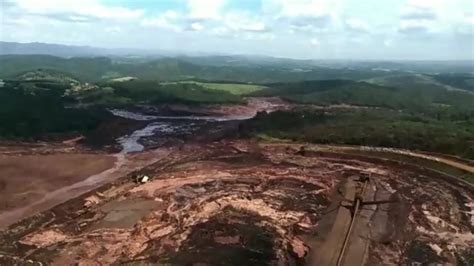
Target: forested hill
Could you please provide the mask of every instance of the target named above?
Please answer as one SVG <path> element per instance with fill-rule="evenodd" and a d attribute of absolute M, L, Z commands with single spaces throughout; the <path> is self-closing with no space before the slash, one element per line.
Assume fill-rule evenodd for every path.
<path fill-rule="evenodd" d="M 306 103 L 323 105 L 340 104 L 349 104 L 362 106 L 383 107 L 394 109 L 406 109 L 426 112 L 432 110 L 447 112 L 463 113 L 466 115 L 474 115 L 474 93 L 457 90 L 449 90 L 443 87 L 425 86 L 399 86 L 379 85 L 367 82 L 347 80 L 319 80 L 315 81 L 307 81 L 292 83 L 281 83 L 267 84 L 267 89 L 253 93 L 254 96 L 279 96 L 290 101 L 302 103 Z"/>
<path fill-rule="evenodd" d="M 0 60 L 0 79 L 10 79 L 22 72 L 40 69 L 49 69 L 67 72 L 83 81 L 92 82 L 126 76 L 132 76 L 146 80 L 170 81 L 196 79 L 259 83 L 282 82 L 340 78 L 357 80 L 383 76 L 388 73 L 382 71 L 362 69 L 337 69 L 319 66 L 305 66 L 305 68 L 288 68 L 276 63 L 274 65 L 246 64 L 221 66 L 214 64 L 210 64 L 205 60 L 191 60 L 184 58 L 162 58 L 150 60 L 136 60 L 120 58 L 94 57 L 81 57 L 65 58 L 46 55 L 1 55 Z"/>

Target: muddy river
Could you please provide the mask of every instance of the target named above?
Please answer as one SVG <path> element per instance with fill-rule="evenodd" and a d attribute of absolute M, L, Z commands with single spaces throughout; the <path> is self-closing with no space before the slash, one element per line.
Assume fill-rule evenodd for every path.
<path fill-rule="evenodd" d="M 248 105 L 223 106 L 204 108 L 199 109 L 200 112 L 217 113 L 212 115 L 168 115 L 168 116 L 157 114 L 156 115 L 144 114 L 127 110 L 113 109 L 108 110 L 114 115 L 123 118 L 139 121 L 151 121 L 146 127 L 135 131 L 130 134 L 118 138 L 117 141 L 122 147 L 121 153 L 139 152 L 144 150 L 145 146 L 141 143 L 143 139 L 155 136 L 180 136 L 193 134 L 210 123 L 217 125 L 221 122 L 236 121 L 240 121 L 253 118 L 257 113 L 262 111 L 267 112 L 271 112 L 282 109 L 287 108 L 286 104 L 279 102 L 274 99 L 258 98 L 248 98 Z M 194 111 L 187 109 L 191 113 Z"/>
<path fill-rule="evenodd" d="M 118 138 L 117 141 L 122 147 L 121 153 L 139 152 L 144 150 L 145 146 L 139 142 L 144 138 L 155 136 L 189 135 L 199 129 L 208 122 L 220 122 L 242 120 L 250 119 L 254 115 L 241 116 L 237 115 L 221 116 L 164 116 L 146 115 L 134 112 L 123 110 L 113 109 L 109 111 L 116 116 L 128 119 L 140 121 L 153 121 L 143 128 L 135 131 L 130 134 Z"/>

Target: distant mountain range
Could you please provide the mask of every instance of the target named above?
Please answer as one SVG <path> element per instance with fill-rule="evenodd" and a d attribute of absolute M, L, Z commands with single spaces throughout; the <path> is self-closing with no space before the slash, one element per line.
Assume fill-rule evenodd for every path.
<path fill-rule="evenodd" d="M 112 58 L 103 56 L 97 57 L 75 57 L 67 58 L 48 55 L 25 55 L 0 55 L 0 79 L 15 79 L 28 71 L 47 70 L 61 71 L 81 80 L 90 82 L 130 76 L 145 80 L 153 80 L 166 81 L 198 79 L 217 81 L 249 82 L 260 83 L 340 78 L 347 79 L 366 79 L 386 75 L 386 72 L 360 69 L 348 70 L 343 70 L 314 66 L 296 70 L 289 68 L 289 65 L 279 62 L 269 64 L 246 62 L 243 58 L 240 62 L 233 61 L 229 63 L 228 58 L 218 57 L 167 57 L 151 59 L 134 59 Z"/>
<path fill-rule="evenodd" d="M 4 42 L 0 41 L 0 56 L 3 61 L 0 65 L 0 72 L 6 73 L 1 65 L 5 64 L 5 60 L 13 60 L 17 63 L 22 62 L 22 68 L 15 64 L 11 67 L 4 67 L 16 72 L 29 69 L 23 69 L 24 66 L 34 63 L 35 67 L 52 67 L 48 62 L 59 62 L 63 59 L 72 59 L 76 57 L 90 58 L 99 57 L 107 57 L 112 58 L 114 63 L 144 63 L 147 67 L 143 71 L 148 72 L 155 67 L 151 61 L 165 59 L 166 65 L 180 63 L 180 67 L 187 64 L 195 66 L 206 66 L 208 75 L 203 76 L 195 75 L 195 70 L 191 73 L 181 70 L 181 74 L 188 74 L 197 78 L 207 78 L 211 76 L 228 80 L 236 77 L 240 80 L 250 81 L 246 78 L 239 78 L 239 70 L 246 69 L 249 74 L 259 73 L 261 77 L 257 79 L 249 79 L 253 81 L 275 81 L 274 77 L 275 73 L 293 76 L 298 80 L 329 78 L 362 78 L 373 77 L 373 72 L 378 74 L 374 76 L 391 75 L 398 73 L 424 73 L 428 74 L 451 73 L 466 73 L 474 76 L 474 61 L 365 61 L 343 60 L 305 60 L 252 55 L 214 55 L 195 52 L 191 53 L 184 53 L 154 49 L 114 49 L 85 46 L 76 46 L 35 42 L 31 43 Z M 66 68 L 71 68 L 77 60 L 73 60 L 66 64 Z M 214 76 L 213 72 L 227 72 L 227 74 Z M 39 55 L 61 57 L 57 58 L 38 57 Z M 54 68 L 62 68 L 61 64 L 56 64 Z M 109 69 L 109 71 L 124 72 L 117 70 Z"/>
<path fill-rule="evenodd" d="M 126 48 L 122 49 L 114 49 L 102 48 L 87 46 L 81 46 L 67 45 L 44 43 L 35 42 L 29 43 L 5 42 L 0 42 L 0 55 L 30 55 L 34 54 L 39 55 L 51 55 L 63 57 L 79 57 L 102 56 L 116 56 L 139 55 L 172 55 L 173 53 L 157 50 L 129 49 Z"/>

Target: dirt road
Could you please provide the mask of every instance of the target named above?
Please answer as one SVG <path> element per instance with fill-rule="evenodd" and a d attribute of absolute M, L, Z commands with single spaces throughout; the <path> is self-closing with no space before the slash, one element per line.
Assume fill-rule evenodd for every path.
<path fill-rule="evenodd" d="M 449 165 L 453 167 L 467 171 L 474 174 L 474 166 L 472 166 L 474 162 L 466 160 L 455 159 L 440 155 L 439 156 L 426 153 L 416 152 L 407 150 L 391 148 L 373 147 L 358 147 L 360 148 L 352 147 L 343 147 L 342 150 L 346 149 L 375 151 L 382 152 L 388 152 L 392 153 L 405 155 L 434 161 Z"/>
<path fill-rule="evenodd" d="M 390 153 L 403 155 L 418 158 L 429 160 L 445 164 L 474 174 L 474 167 L 472 166 L 473 162 L 468 160 L 464 160 L 452 158 L 450 158 L 447 156 L 437 155 L 400 149 L 379 147 L 361 146 L 332 145 L 322 145 L 317 144 L 301 143 L 299 147 L 303 147 L 303 146 L 315 151 L 332 151 L 336 152 L 353 151 L 369 151 L 385 153 Z M 278 146 L 282 146 L 286 145 L 286 142 L 279 143 L 277 142 L 269 142 L 264 145 Z"/>

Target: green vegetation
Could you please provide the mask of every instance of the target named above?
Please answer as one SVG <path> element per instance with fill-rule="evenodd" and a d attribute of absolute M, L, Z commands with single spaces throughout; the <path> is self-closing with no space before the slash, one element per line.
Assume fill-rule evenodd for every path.
<path fill-rule="evenodd" d="M 244 100 L 239 96 L 235 95 L 225 91 L 214 90 L 206 88 L 196 83 L 161 83 L 154 81 L 130 80 L 132 81 L 102 83 L 98 88 L 92 90 L 81 92 L 78 96 L 82 103 L 115 105 L 134 104 L 147 104 L 156 105 L 170 103 L 199 104 L 241 103 Z"/>
<path fill-rule="evenodd" d="M 439 82 L 444 84 L 447 85 L 466 90 L 473 91 L 474 93 L 474 75 L 472 74 L 456 74 L 452 73 L 450 74 L 443 74 L 433 75 L 432 78 Z"/>
<path fill-rule="evenodd" d="M 329 108 L 324 111 L 299 110 L 262 115 L 244 124 L 245 132 L 275 138 L 295 139 L 320 143 L 367 145 L 404 148 L 439 152 L 473 158 L 474 93 L 461 90 L 473 90 L 473 74 L 413 74 L 405 72 L 372 70 L 373 66 L 350 68 L 333 68 L 317 66 L 313 62 L 273 61 L 254 63 L 248 60 L 235 61 L 231 58 L 166 58 L 143 60 L 98 57 L 94 58 L 63 58 L 41 55 L 0 55 L 0 78 L 7 80 L 7 84 L 0 88 L 0 137 L 38 137 L 49 133 L 84 132 L 92 130 L 104 119 L 104 109 L 112 106 L 127 107 L 140 104 L 155 105 L 178 103 L 191 105 L 210 104 L 243 103 L 245 96 L 277 96 L 291 102 L 322 106 L 328 106 L 344 104 L 362 108 L 354 108 L 347 111 Z"/>
<path fill-rule="evenodd" d="M 60 83 L 75 84 L 79 84 L 78 80 L 74 78 L 69 74 L 61 71 L 44 69 L 38 69 L 36 70 L 28 71 L 21 73 L 14 78 L 14 80 L 36 82 L 34 81 L 43 82 L 41 81 L 48 82 Z"/>
<path fill-rule="evenodd" d="M 7 80 L 4 86 L 0 88 L 0 138 L 13 139 L 19 138 L 26 139 L 48 138 L 56 134 L 66 134 L 77 133 L 86 134 L 96 128 L 108 115 L 104 108 L 115 106 L 131 106 L 139 104 L 157 105 L 174 103 L 191 104 L 243 103 L 243 98 L 223 90 L 209 89 L 197 83 L 179 83 L 161 84 L 156 81 L 142 81 L 136 80 L 93 84 L 81 83 L 62 72 L 47 70 L 23 72 L 18 77 L 22 80 Z"/>
<path fill-rule="evenodd" d="M 373 79 L 371 81 L 383 86 L 392 87 L 397 89 L 397 99 L 405 100 L 411 98 L 416 104 L 409 103 L 404 107 L 406 109 L 421 113 L 429 113 L 439 119 L 442 117 L 448 117 L 452 120 L 465 120 L 470 117 L 474 116 L 474 93 L 460 90 L 440 83 L 430 76 L 422 75 L 405 75 L 401 76 L 395 76 Z"/>
<path fill-rule="evenodd" d="M 364 82 L 359 82 L 347 80 L 324 80 L 320 81 L 307 81 L 295 83 L 282 83 L 270 84 L 268 89 L 256 92 L 252 95 L 259 96 L 279 96 L 292 102 L 322 105 L 347 104 L 362 106 L 382 107 L 397 110 L 407 110 L 416 113 L 420 113 L 429 114 L 434 117 L 449 116 L 458 119 L 455 117 L 464 117 L 466 119 L 474 115 L 474 94 L 460 91 L 450 91 L 443 88 L 439 88 L 428 86 L 420 86 L 416 85 L 392 87 L 385 86 Z"/>
<path fill-rule="evenodd" d="M 279 96 L 292 102 L 318 104 L 319 105 L 345 104 L 387 107 L 398 108 L 404 105 L 408 104 L 405 100 L 412 102 L 412 99 L 398 99 L 394 97 L 397 92 L 395 89 L 387 87 L 375 85 L 364 82 L 358 82 L 347 80 L 324 80 L 320 81 L 307 81 L 296 83 L 281 83 L 269 85 L 269 89 L 255 93 L 254 95 L 261 96 Z"/>
<path fill-rule="evenodd" d="M 242 128 L 243 132 L 251 135 L 258 134 L 264 134 L 271 137 L 327 144 L 337 144 L 360 145 L 390 147 L 443 153 L 456 155 L 466 158 L 474 159 L 474 117 L 464 121 L 436 120 L 425 116 L 387 110 L 363 109 L 348 109 L 344 110 L 323 111 L 307 110 L 281 111 L 269 114 L 260 114 L 255 118 L 247 122 Z"/>
<path fill-rule="evenodd" d="M 449 74 L 426 75 L 416 74 L 410 74 L 392 69 L 411 69 L 409 65 L 397 63 L 378 64 L 368 65 L 364 63 L 351 65 L 335 62 L 315 62 L 298 60 L 274 59 L 262 61 L 236 57 L 181 57 L 152 59 L 146 58 L 136 58 L 78 57 L 66 58 L 44 55 L 0 55 L 0 79 L 13 79 L 22 73 L 39 69 L 49 71 L 59 71 L 74 77 L 83 82 L 95 82 L 130 76 L 143 80 L 172 81 L 193 80 L 197 81 L 216 82 L 256 83 L 260 84 L 280 82 L 295 82 L 309 80 L 345 79 L 352 80 L 373 80 L 382 79 L 389 76 L 400 76 L 406 83 L 410 83 L 412 79 L 420 79 L 431 80 L 430 84 L 448 85 L 453 87 L 472 91 L 474 87 L 472 74 L 450 73 L 459 68 L 447 66 L 446 67 L 436 68 L 436 72 L 444 72 Z M 459 71 L 472 70 L 472 65 L 468 65 L 459 69 Z M 391 68 L 391 72 L 377 70 L 385 67 Z M 439 63 L 432 63 L 436 66 L 443 65 Z"/>
<path fill-rule="evenodd" d="M 132 105 L 133 103 L 132 99 L 125 97 L 119 95 L 115 93 L 115 89 L 109 86 L 103 87 L 98 87 L 98 86 L 88 90 L 82 90 L 72 93 L 73 97 L 77 100 L 80 105 L 85 106 L 91 106 L 91 105 L 108 107 L 107 106 L 113 107 L 111 106 L 123 106 Z"/>
<path fill-rule="evenodd" d="M 94 81 L 99 80 L 103 73 L 107 73 L 113 66 L 112 59 L 103 57 L 97 58 L 73 58 L 69 59 L 44 55 L 5 55 L 0 57 L 0 78 L 5 79 L 13 79 L 25 72 L 38 70 L 49 71 L 58 71 L 77 78 L 82 81 Z"/>
<path fill-rule="evenodd" d="M 41 83 L 23 82 L 6 82 L 5 86 L 0 88 L 0 137 L 11 139 L 19 138 L 24 139 L 32 139 L 48 137 L 52 134 L 61 133 L 84 133 L 96 128 L 102 119 L 103 113 L 94 110 L 90 110 L 66 108 L 64 104 L 73 100 L 63 96 L 68 86 L 60 83 L 51 83 L 45 82 Z"/>
<path fill-rule="evenodd" d="M 318 143 L 346 144 L 391 147 L 430 151 L 452 154 L 467 158 L 474 158 L 474 94 L 460 91 L 449 91 L 443 85 L 435 86 L 424 78 L 402 78 L 398 76 L 378 80 L 378 84 L 341 80 L 308 81 L 295 83 L 283 83 L 271 84 L 268 89 L 254 93 L 254 95 L 271 96 L 279 96 L 293 102 L 326 106 L 330 105 L 347 104 L 368 108 L 354 108 L 349 111 L 342 111 L 332 108 L 330 112 L 310 111 L 288 112 L 279 112 L 255 119 L 259 122 L 251 122 L 250 126 L 256 134 L 263 133 L 271 137 L 295 139 Z"/>
<path fill-rule="evenodd" d="M 245 95 L 259 91 L 265 89 L 266 87 L 264 86 L 252 84 L 232 83 L 213 83 L 193 81 L 180 81 L 178 82 L 173 82 L 163 83 L 166 84 L 184 84 L 182 83 L 191 84 L 196 84 L 210 90 L 215 90 L 228 92 L 235 95 Z"/>
<path fill-rule="evenodd" d="M 20 73 L 40 69 L 55 70 L 73 74 L 82 82 L 96 82 L 126 76 L 132 76 L 144 80 L 169 81 L 194 80 L 243 82 L 264 83 L 338 78 L 355 79 L 364 79 L 387 75 L 380 71 L 337 69 L 313 66 L 307 66 L 307 69 L 291 68 L 276 63 L 265 66 L 254 64 L 235 65 L 231 64 L 224 66 L 206 64 L 203 60 L 189 60 L 189 58 L 164 58 L 149 60 L 127 60 L 113 59 L 104 57 L 88 58 L 75 57 L 71 58 L 64 58 L 42 55 L 2 55 L 0 59 L 0 79 L 12 79 Z"/>

